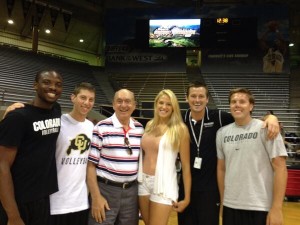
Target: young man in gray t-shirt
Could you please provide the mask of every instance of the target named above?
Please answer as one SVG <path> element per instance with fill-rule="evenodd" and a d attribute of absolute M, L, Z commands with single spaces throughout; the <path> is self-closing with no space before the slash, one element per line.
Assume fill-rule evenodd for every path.
<path fill-rule="evenodd" d="M 218 161 L 217 171 L 218 183 L 223 211 L 223 225 L 248 225 L 283 224 L 282 207 L 282 203 L 284 198 L 287 178 L 286 159 L 287 153 L 280 133 L 273 141 L 266 138 L 266 129 L 261 129 L 263 121 L 252 118 L 251 115 L 254 105 L 254 98 L 251 92 L 246 89 L 232 89 L 229 96 L 230 110 L 235 122 L 219 129 L 216 140 Z"/>

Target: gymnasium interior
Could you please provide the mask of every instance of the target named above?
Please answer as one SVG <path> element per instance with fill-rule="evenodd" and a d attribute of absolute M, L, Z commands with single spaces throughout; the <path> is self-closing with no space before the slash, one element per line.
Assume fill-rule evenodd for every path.
<path fill-rule="evenodd" d="M 95 123 L 113 114 L 112 101 L 115 91 L 121 88 L 127 88 L 135 93 L 138 106 L 132 116 L 144 125 L 153 115 L 153 102 L 156 95 L 161 89 L 170 89 L 174 91 L 179 101 L 182 112 L 189 108 L 186 99 L 186 91 L 190 82 L 197 80 L 204 82 L 209 88 L 209 108 L 217 108 L 229 112 L 228 95 L 230 88 L 243 87 L 250 89 L 255 97 L 255 107 L 252 116 L 260 119 L 270 110 L 277 116 L 284 132 L 285 139 L 288 143 L 287 148 L 288 156 L 287 160 L 288 178 L 284 208 L 285 225 L 295 225 L 300 223 L 300 64 L 300 1 L 296 0 L 75 0 L 0 0 L 0 115 L 1 119 L 6 108 L 14 102 L 29 102 L 35 94 L 32 83 L 37 72 L 45 68 L 54 68 L 62 74 L 64 82 L 63 93 L 59 101 L 64 112 L 68 112 L 72 107 L 70 95 L 75 85 L 82 81 L 94 83 L 96 90 L 96 99 L 94 108 L 88 118 Z M 196 27 L 195 32 L 187 29 L 179 29 L 180 25 L 176 26 L 177 32 L 188 32 L 187 38 L 173 39 L 164 30 L 151 27 L 150 21 L 196 19 L 199 24 L 188 27 Z M 177 213 L 172 213 L 169 224 L 177 225 Z"/>

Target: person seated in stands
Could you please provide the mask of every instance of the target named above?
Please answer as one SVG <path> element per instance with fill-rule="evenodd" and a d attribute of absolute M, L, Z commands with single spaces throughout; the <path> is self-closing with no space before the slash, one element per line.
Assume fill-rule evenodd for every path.
<path fill-rule="evenodd" d="M 284 142 L 287 152 L 291 152 L 294 151 L 294 148 L 291 142 L 286 140 L 286 135 L 284 129 L 283 123 L 281 122 L 279 122 L 280 129 L 280 133 L 284 141 Z M 262 119 L 263 121 L 266 115 L 270 115 L 274 115 L 274 114 L 273 110 L 267 110 L 265 115 Z M 294 155 L 289 155 L 292 156 Z"/>
<path fill-rule="evenodd" d="M 274 114 L 273 110 L 267 110 L 265 115 L 262 116 L 261 119 L 262 120 L 264 121 L 266 117 L 266 116 L 270 115 L 274 115 Z"/>
<path fill-rule="evenodd" d="M 282 122 L 279 122 L 280 130 L 281 135 L 284 141 L 284 144 L 288 153 L 293 152 L 294 150 L 294 148 L 291 142 L 287 141 L 285 137 L 286 137 L 285 130 L 284 132 L 284 127 Z M 293 154 L 289 154 L 290 157 L 293 157 Z"/>
<path fill-rule="evenodd" d="M 300 159 L 300 149 L 299 149 L 295 151 L 295 157 L 296 159 Z"/>
<path fill-rule="evenodd" d="M 295 144 L 299 144 L 300 139 L 296 133 L 292 132 L 286 132 L 285 135 L 287 141 Z"/>

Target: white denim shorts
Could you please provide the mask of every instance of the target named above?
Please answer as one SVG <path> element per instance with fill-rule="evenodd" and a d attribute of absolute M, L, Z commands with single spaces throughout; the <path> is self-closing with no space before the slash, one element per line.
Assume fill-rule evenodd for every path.
<path fill-rule="evenodd" d="M 162 197 L 164 196 L 158 195 L 153 193 L 154 182 L 155 176 L 149 175 L 143 173 L 143 182 L 138 184 L 138 195 L 141 196 L 149 196 L 150 201 L 162 204 L 168 205 L 172 205 L 172 200 L 168 198 Z"/>

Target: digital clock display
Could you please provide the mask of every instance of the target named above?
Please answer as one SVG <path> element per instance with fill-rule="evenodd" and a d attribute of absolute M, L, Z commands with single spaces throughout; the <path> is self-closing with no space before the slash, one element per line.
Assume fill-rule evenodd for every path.
<path fill-rule="evenodd" d="M 217 18 L 216 21 L 218 24 L 227 24 L 229 21 L 229 19 L 227 18 Z"/>

